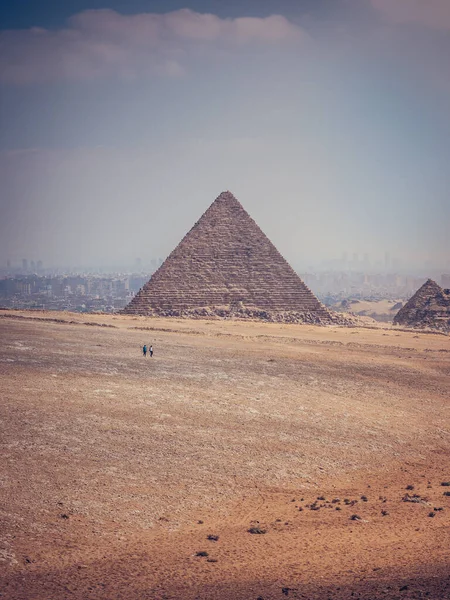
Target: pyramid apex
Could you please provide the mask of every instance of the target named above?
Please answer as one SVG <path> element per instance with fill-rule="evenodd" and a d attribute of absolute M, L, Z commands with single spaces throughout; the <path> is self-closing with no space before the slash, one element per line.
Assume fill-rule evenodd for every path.
<path fill-rule="evenodd" d="M 231 191 L 227 190 L 223 191 L 222 191 L 218 197 L 217 196 L 216 201 L 219 200 L 232 200 L 237 201 L 236 197 L 234 195 Z"/>
<path fill-rule="evenodd" d="M 221 206 L 227 208 L 234 209 L 238 208 L 241 210 L 245 210 L 242 205 L 230 190 L 226 190 L 221 192 L 219 196 L 214 200 L 210 206 L 210 208 L 217 206 Z"/>
<path fill-rule="evenodd" d="M 425 289 L 429 288 L 431 289 L 440 290 L 441 288 L 435 281 L 430 278 L 421 286 L 420 290 L 421 289 Z"/>

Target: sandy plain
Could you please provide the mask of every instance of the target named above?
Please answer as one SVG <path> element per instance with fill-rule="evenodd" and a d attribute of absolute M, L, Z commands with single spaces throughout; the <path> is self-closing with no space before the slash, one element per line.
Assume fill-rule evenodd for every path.
<path fill-rule="evenodd" d="M 374 599 L 450 598 L 450 493 L 450 446 L 450 336 L 404 331 L 392 328 L 343 328 L 214 321 L 195 321 L 57 313 L 0 311 L 0 599 L 152 599 Z M 154 358 L 142 358 L 141 344 L 154 344 Z M 253 527 L 266 533 L 248 533 Z"/>
<path fill-rule="evenodd" d="M 355 300 L 350 301 L 345 309 L 342 305 L 342 302 L 336 303 L 332 308 L 339 312 L 344 311 L 359 316 L 363 316 L 371 318 L 377 322 L 392 323 L 393 320 L 399 309 L 398 304 L 404 305 L 405 301 L 401 299 L 395 300 L 381 299 L 383 300 Z"/>

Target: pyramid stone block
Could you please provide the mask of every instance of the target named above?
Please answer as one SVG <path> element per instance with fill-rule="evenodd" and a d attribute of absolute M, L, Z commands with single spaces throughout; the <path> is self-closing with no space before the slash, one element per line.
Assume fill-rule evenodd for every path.
<path fill-rule="evenodd" d="M 229 192 L 223 192 L 213 203 L 124 310 L 124 314 L 151 315 L 183 315 L 207 309 L 224 316 L 243 309 L 255 313 L 263 311 L 278 312 L 294 312 L 309 316 L 308 321 L 332 321 L 332 316 L 303 282 L 233 195 Z"/>

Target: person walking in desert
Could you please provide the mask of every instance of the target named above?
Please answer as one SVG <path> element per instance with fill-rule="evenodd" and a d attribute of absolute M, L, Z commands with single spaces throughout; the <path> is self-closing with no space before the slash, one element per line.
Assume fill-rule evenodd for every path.
<path fill-rule="evenodd" d="M 147 346 L 145 343 L 142 349 L 143 353 L 143 356 L 146 357 L 147 353 Z"/>

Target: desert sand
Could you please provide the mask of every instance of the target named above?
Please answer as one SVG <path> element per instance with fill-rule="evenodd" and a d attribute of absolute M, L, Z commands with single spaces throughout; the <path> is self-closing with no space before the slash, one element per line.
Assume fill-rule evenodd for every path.
<path fill-rule="evenodd" d="M 231 321 L 203 321 L 59 313 L 0 311 L 0 599 L 154 599 L 372 599 L 450 599 L 450 336 L 389 328 L 352 328 L 281 325 Z M 142 344 L 154 344 L 154 358 L 142 357 Z"/>

